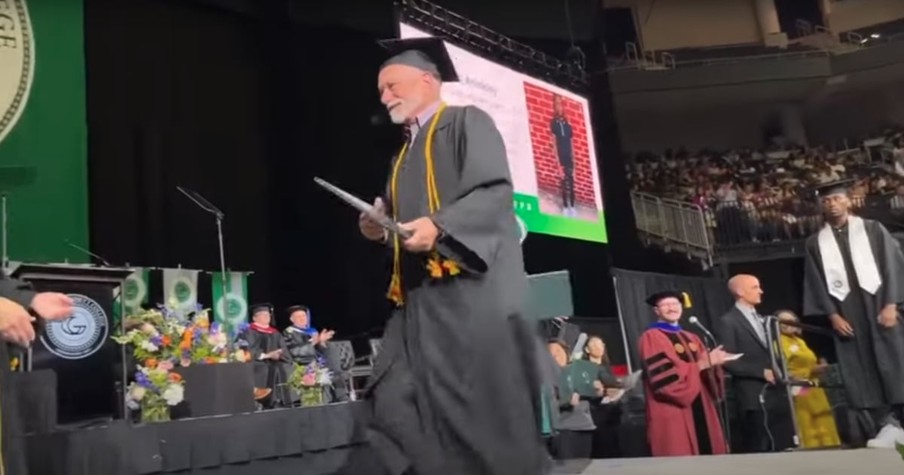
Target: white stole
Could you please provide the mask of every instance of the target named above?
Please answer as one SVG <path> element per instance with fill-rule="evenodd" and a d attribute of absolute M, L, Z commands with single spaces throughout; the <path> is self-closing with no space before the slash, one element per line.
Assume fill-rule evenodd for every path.
<path fill-rule="evenodd" d="M 849 216 L 847 230 L 854 269 L 861 288 L 873 296 L 882 284 L 881 278 L 862 217 Z M 818 235 L 818 245 L 829 294 L 842 302 L 851 291 L 843 258 L 837 241 L 830 226 L 826 224 Z"/>

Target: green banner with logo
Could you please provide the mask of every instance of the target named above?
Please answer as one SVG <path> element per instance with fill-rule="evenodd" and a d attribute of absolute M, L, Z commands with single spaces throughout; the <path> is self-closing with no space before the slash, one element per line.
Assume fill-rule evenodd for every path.
<path fill-rule="evenodd" d="M 164 305 L 174 312 L 182 318 L 188 318 L 190 313 L 196 311 L 198 306 L 198 279 L 199 271 L 195 270 L 176 268 L 168 268 L 162 270 L 163 276 L 163 293 Z"/>
<path fill-rule="evenodd" d="M 88 246 L 88 223 L 84 49 L 82 0 L 0 0 L 0 194 L 7 196 L 9 241 L 8 250 L 11 260 L 45 262 L 84 262 L 88 257 L 66 245 L 67 241 L 83 247 Z"/>
<path fill-rule="evenodd" d="M 233 334 L 240 324 L 247 321 L 248 298 L 247 282 L 248 272 L 227 272 L 224 286 L 223 272 L 213 272 L 212 277 L 212 294 L 214 305 L 214 320 L 223 324 L 229 334 Z M 226 293 L 226 297 L 224 300 L 224 288 Z"/>
<path fill-rule="evenodd" d="M 140 312 L 144 305 L 148 304 L 149 274 L 149 269 L 144 268 L 140 268 L 127 277 L 120 289 L 118 294 L 114 300 L 113 312 L 114 318 L 114 324 L 118 322 L 121 317 L 121 312 L 124 310 L 126 316 L 134 315 Z"/>

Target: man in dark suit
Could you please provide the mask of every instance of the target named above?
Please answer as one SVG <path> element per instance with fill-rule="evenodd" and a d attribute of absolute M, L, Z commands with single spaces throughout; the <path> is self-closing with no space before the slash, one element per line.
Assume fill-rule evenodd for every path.
<path fill-rule="evenodd" d="M 774 369 L 768 348 L 765 321 L 756 311 L 756 306 L 760 304 L 763 291 L 757 278 L 751 275 L 736 275 L 729 280 L 729 288 L 736 300 L 735 305 L 722 316 L 716 328 L 720 341 L 727 353 L 744 354 L 740 359 L 725 364 L 725 368 L 731 376 L 739 415 L 739 423 L 742 429 L 742 439 L 739 452 L 753 453 L 784 450 L 794 446 L 794 427 L 786 387 L 775 384 L 782 379 L 778 368 Z"/>

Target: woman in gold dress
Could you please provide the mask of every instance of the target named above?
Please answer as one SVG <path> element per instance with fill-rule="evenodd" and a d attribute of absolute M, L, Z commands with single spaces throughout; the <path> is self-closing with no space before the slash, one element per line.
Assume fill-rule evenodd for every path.
<path fill-rule="evenodd" d="M 832 409 L 824 390 L 819 387 L 793 387 L 795 411 L 800 431 L 802 448 L 821 448 L 841 445 Z M 818 382 L 818 378 L 825 370 L 827 365 L 824 359 L 817 359 L 816 355 L 808 346 L 802 337 L 800 328 L 781 324 L 781 342 L 791 379 Z M 780 322 L 787 321 L 798 322 L 797 316 L 792 311 L 781 311 L 776 314 Z"/>

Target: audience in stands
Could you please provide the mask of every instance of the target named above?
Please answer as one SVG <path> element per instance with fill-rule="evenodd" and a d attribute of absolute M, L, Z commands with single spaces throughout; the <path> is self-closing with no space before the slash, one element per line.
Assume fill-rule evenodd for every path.
<path fill-rule="evenodd" d="M 662 154 L 640 153 L 628 160 L 626 170 L 633 191 L 697 205 L 706 215 L 709 231 L 717 244 L 724 245 L 804 238 L 817 230 L 821 223 L 819 210 L 812 198 L 812 189 L 818 185 L 842 179 L 853 179 L 852 200 L 858 211 L 867 208 L 880 208 L 904 214 L 904 139 L 899 131 L 888 131 L 881 145 L 832 152 L 824 148 L 784 147 L 764 151 L 748 149 L 724 151 L 705 150 L 690 152 L 684 149 L 666 151 Z"/>

